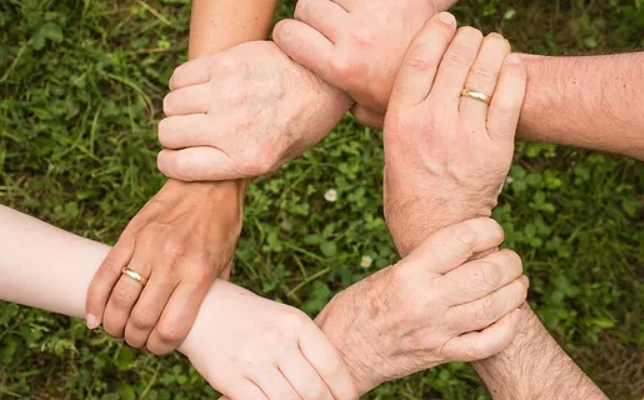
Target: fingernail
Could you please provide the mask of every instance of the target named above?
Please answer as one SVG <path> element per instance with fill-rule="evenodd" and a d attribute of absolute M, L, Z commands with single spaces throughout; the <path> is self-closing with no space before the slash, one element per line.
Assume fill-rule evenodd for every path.
<path fill-rule="evenodd" d="M 87 314 L 86 318 L 86 322 L 87 326 L 90 330 L 93 330 L 99 327 L 100 323 L 98 319 L 95 315 L 91 314 Z"/>
<path fill-rule="evenodd" d="M 506 58 L 506 62 L 509 64 L 513 64 L 516 65 L 521 64 L 522 60 L 520 56 L 517 54 L 511 54 Z"/>
<path fill-rule="evenodd" d="M 456 21 L 455 17 L 450 13 L 446 12 L 441 12 L 439 16 L 440 20 L 445 23 L 449 25 L 454 24 Z"/>
<path fill-rule="evenodd" d="M 491 32 L 493 33 L 488 34 L 488 37 L 495 37 L 503 39 L 505 38 L 500 34 L 496 32 Z"/>

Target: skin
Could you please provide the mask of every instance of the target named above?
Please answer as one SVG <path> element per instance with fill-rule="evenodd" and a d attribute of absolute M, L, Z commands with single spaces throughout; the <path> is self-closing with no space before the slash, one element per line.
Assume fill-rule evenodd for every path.
<path fill-rule="evenodd" d="M 518 133 L 520 140 L 547 142 L 621 154 L 644 160 L 644 112 L 631 106 L 638 102 L 644 89 L 644 71 L 639 67 L 644 61 L 644 52 L 605 56 L 583 57 L 546 57 L 522 55 L 528 76 L 527 94 L 522 110 Z M 366 125 L 382 128 L 386 109 L 397 72 L 392 66 L 399 65 L 403 52 L 397 49 L 407 49 L 412 37 L 420 28 L 410 10 L 405 7 L 411 0 L 375 7 L 372 0 L 300 0 L 300 12 L 296 12 L 294 19 L 281 21 L 275 28 L 273 35 L 275 41 L 288 55 L 323 78 L 334 86 L 350 94 L 358 102 L 353 110 L 356 117 Z M 305 10 L 327 9 L 344 1 L 348 12 L 314 13 Z M 426 5 L 414 5 L 413 11 L 421 15 L 426 15 Z M 436 2 L 437 10 L 444 10 L 455 1 Z M 402 19 L 410 24 L 395 24 Z"/>
<path fill-rule="evenodd" d="M 415 183 L 402 192 L 395 184 L 385 184 L 385 197 L 395 206 L 387 208 L 389 221 L 406 220 L 407 215 L 413 216 L 424 224 L 411 224 L 402 229 L 392 229 L 392 236 L 402 252 L 414 247 L 416 243 L 431 232 L 462 219 L 468 219 L 480 214 L 482 205 L 486 214 L 496 202 L 496 196 L 505 176 L 513 153 L 513 138 L 525 94 L 526 72 L 520 57 L 513 55 L 506 57 L 510 47 L 497 36 L 482 37 L 471 29 L 461 28 L 452 40 L 453 25 L 446 26 L 438 17 L 431 20 L 411 46 L 396 83 L 385 121 L 385 151 L 387 179 L 402 174 Z M 495 399 L 544 399 L 548 398 L 605 399 L 603 394 L 563 351 L 552 338 L 528 306 L 524 305 L 520 334 L 509 348 L 498 355 L 474 364 Z M 466 97 L 458 97 L 460 87 L 477 87 L 495 94 L 490 106 Z M 436 54 L 450 40 L 451 45 L 442 61 Z M 449 189 L 452 201 L 448 202 L 440 187 Z M 451 117 L 451 123 L 442 126 L 443 119 Z M 469 192 L 476 189 L 479 201 Z M 441 215 L 432 219 L 428 214 Z M 464 204 L 459 199 L 468 199 Z"/>
<path fill-rule="evenodd" d="M 170 179 L 155 197 L 133 218 L 98 270 L 89 288 L 86 307 L 86 322 L 91 330 L 102 324 L 106 332 L 116 338 L 123 338 L 134 348 L 146 347 L 155 354 L 165 354 L 177 348 L 186 336 L 209 289 L 218 277 L 225 279 L 229 276 L 237 240 L 241 231 L 246 181 L 235 181 L 216 183 L 188 183 Z M 192 58 L 214 53 L 246 41 L 265 38 L 276 2 L 270 0 L 259 2 L 248 0 L 195 0 L 191 25 L 190 54 Z M 150 279 L 145 287 L 120 272 L 124 266 Z"/>
<path fill-rule="evenodd" d="M 497 245 L 503 240 L 503 230 L 489 218 L 465 222 L 437 232 L 406 259 L 337 295 L 315 323 L 294 308 L 266 300 L 223 280 L 217 280 L 205 298 L 194 325 L 179 349 L 212 386 L 232 400 L 335 399 L 355 399 L 381 382 L 450 361 L 479 359 L 498 352 L 514 339 L 522 312 L 517 310 L 496 319 L 509 309 L 514 309 L 525 300 L 527 285 L 518 256 L 512 253 L 472 262 L 465 262 L 472 254 Z M 0 205 L 0 246 L 3 256 L 0 260 L 0 299 L 76 317 L 83 317 L 87 290 L 93 275 L 110 248 L 63 231 Z M 354 312 L 353 306 L 388 307 L 387 313 Z M 377 371 L 362 362 L 373 359 L 376 352 L 387 367 Z M 499 276 L 494 286 L 481 281 L 484 276 Z M 349 310 L 355 318 L 349 321 L 345 318 Z M 497 296 L 504 291 L 511 291 L 512 295 Z M 36 246 L 39 252 L 24 251 Z M 371 303 L 358 303 L 370 298 Z"/>

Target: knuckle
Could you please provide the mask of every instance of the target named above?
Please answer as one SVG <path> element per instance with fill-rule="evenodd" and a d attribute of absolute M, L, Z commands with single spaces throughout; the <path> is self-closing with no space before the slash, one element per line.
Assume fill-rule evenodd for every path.
<path fill-rule="evenodd" d="M 353 62 L 346 56 L 339 55 L 332 58 L 330 62 L 331 69 L 333 70 L 335 75 L 341 80 L 345 81 L 345 82 L 353 80 L 356 73 L 356 68 Z"/>
<path fill-rule="evenodd" d="M 349 37 L 351 41 L 357 47 L 366 49 L 370 48 L 374 45 L 375 39 L 374 35 L 370 29 L 352 29 L 349 33 Z"/>
<path fill-rule="evenodd" d="M 172 323 L 162 323 L 157 328 L 157 335 L 161 342 L 168 344 L 179 344 L 185 337 L 187 333 L 184 328 Z"/>
<path fill-rule="evenodd" d="M 488 261 L 481 261 L 479 265 L 479 273 L 484 284 L 486 289 L 490 290 L 494 290 L 499 287 L 502 282 L 503 276 L 501 269 L 499 264 L 494 262 Z"/>
<path fill-rule="evenodd" d="M 302 396 L 304 400 L 320 400 L 325 399 L 326 392 L 323 387 L 320 381 L 309 384 L 308 388 L 305 389 Z"/>
<path fill-rule="evenodd" d="M 469 227 L 468 224 L 457 224 L 450 229 L 450 233 L 454 240 L 459 243 L 466 248 L 469 249 L 473 248 L 477 243 L 477 238 L 474 230 Z"/>
<path fill-rule="evenodd" d="M 469 79 L 475 82 L 495 83 L 497 79 L 497 71 L 494 70 L 494 68 L 488 65 L 479 65 L 472 68 Z"/>
<path fill-rule="evenodd" d="M 131 323 L 136 329 L 146 331 L 153 329 L 156 324 L 157 320 L 156 314 L 146 309 L 136 310 L 131 319 Z"/>
<path fill-rule="evenodd" d="M 309 8 L 309 0 L 298 0 L 295 8 L 294 15 L 295 19 L 302 21 L 306 21 L 307 19 L 307 12 Z"/>
<path fill-rule="evenodd" d="M 500 253 L 503 258 L 503 263 L 507 270 L 513 271 L 513 277 L 519 277 L 523 272 L 523 264 L 522 259 L 519 254 L 511 250 L 504 249 Z"/>
<path fill-rule="evenodd" d="M 185 242 L 181 239 L 172 238 L 172 239 L 166 241 L 163 245 L 162 251 L 165 259 L 169 261 L 172 266 L 175 262 L 185 257 L 187 253 L 187 247 Z"/>
<path fill-rule="evenodd" d="M 419 45 L 412 49 L 410 55 L 406 60 L 407 65 L 413 68 L 421 70 L 428 70 L 432 69 L 435 65 L 434 61 L 431 59 L 429 49 L 423 45 Z"/>
<path fill-rule="evenodd" d="M 297 332 L 299 331 L 310 322 L 309 318 L 302 312 L 298 310 L 294 309 L 286 313 L 282 320 L 281 324 L 285 327 L 287 331 L 292 332 Z"/>
<path fill-rule="evenodd" d="M 477 316 L 478 320 L 485 325 L 488 325 L 494 322 L 500 318 L 499 311 L 497 305 L 498 304 L 497 299 L 493 296 L 488 296 L 483 299 L 482 303 L 478 317 Z"/>
<path fill-rule="evenodd" d="M 450 49 L 445 56 L 447 63 L 454 66 L 464 67 L 468 67 L 474 57 L 473 52 L 471 48 L 465 45 L 461 44 L 453 44 Z"/>
<path fill-rule="evenodd" d="M 131 307 L 135 303 L 136 299 L 135 294 L 128 290 L 120 289 L 116 291 L 116 292 L 113 298 L 114 305 L 120 309 L 126 309 Z"/>

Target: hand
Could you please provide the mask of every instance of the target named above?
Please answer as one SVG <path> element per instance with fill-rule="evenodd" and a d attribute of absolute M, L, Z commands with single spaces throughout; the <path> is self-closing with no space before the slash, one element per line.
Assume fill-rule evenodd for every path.
<path fill-rule="evenodd" d="M 148 203 L 130 223 L 97 272 L 89 288 L 86 307 L 88 327 L 95 328 L 102 323 L 106 332 L 114 338 L 124 338 L 128 344 L 136 348 L 146 346 L 153 354 L 165 354 L 175 349 L 189 332 L 204 298 L 217 277 L 228 277 L 236 243 L 241 230 L 243 193 L 246 189 L 236 182 L 227 182 L 219 184 L 190 184 L 177 181 L 169 181 L 158 194 Z M 124 266 L 150 279 L 145 287 L 135 280 L 120 273 Z"/>
<path fill-rule="evenodd" d="M 215 55 L 196 59 L 176 68 L 170 83 L 172 92 L 164 99 L 164 110 L 167 116 L 159 125 L 159 138 L 165 149 L 158 156 L 158 168 L 170 178 L 189 181 L 238 179 L 257 176 L 270 172 L 302 153 L 323 138 L 343 116 L 352 104 L 348 97 L 320 80 L 312 73 L 294 62 L 271 41 L 246 43 Z"/>
<path fill-rule="evenodd" d="M 487 358 L 505 349 L 516 336 L 521 313 L 518 309 L 527 297 L 528 279 L 523 277 L 521 260 L 514 252 L 503 250 L 476 261 L 466 262 L 472 255 L 499 246 L 503 239 L 503 232 L 500 226 L 491 219 L 477 219 L 450 226 L 433 235 L 410 255 L 397 264 L 373 275 L 337 295 L 323 311 L 316 321 L 334 345 L 339 350 L 352 373 L 361 393 L 365 393 L 385 381 L 395 379 L 448 362 L 457 361 L 467 362 Z"/>
<path fill-rule="evenodd" d="M 261 298 L 243 289 L 224 281 L 217 281 L 206 299 L 193 329 L 180 350 L 189 357 L 192 364 L 216 390 L 232 400 L 357 400 L 358 394 L 351 376 L 339 353 L 315 324 L 299 310 Z"/>
<path fill-rule="evenodd" d="M 298 0 L 295 12 L 295 20 L 284 20 L 276 25 L 273 35 L 275 42 L 294 60 L 314 72 L 325 81 L 349 94 L 358 103 L 353 112 L 359 120 L 368 125 L 382 127 L 383 118 L 400 64 L 410 43 L 428 19 L 438 12 L 448 9 L 457 0 Z"/>
<path fill-rule="evenodd" d="M 526 86 L 526 72 L 518 55 L 510 55 L 510 45 L 501 35 L 491 34 L 484 39 L 479 31 L 468 27 L 459 29 L 455 35 L 456 25 L 453 19 L 446 23 L 442 14 L 430 20 L 411 46 L 400 71 L 386 117 L 384 134 L 385 168 L 384 211 L 388 226 L 397 247 L 403 256 L 434 231 L 461 221 L 482 216 L 490 216 L 504 183 L 513 158 L 515 134 Z M 464 87 L 492 96 L 491 105 L 460 95 Z"/>

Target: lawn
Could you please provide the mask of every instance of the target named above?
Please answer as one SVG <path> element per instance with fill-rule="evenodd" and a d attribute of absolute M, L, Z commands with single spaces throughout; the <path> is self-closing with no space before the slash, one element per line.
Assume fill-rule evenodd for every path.
<path fill-rule="evenodd" d="M 0 5 L 0 202 L 92 239 L 113 243 L 130 218 L 160 187 L 164 179 L 156 169 L 156 124 L 162 116 L 160 105 L 173 69 L 186 59 L 189 0 L 1 0 Z M 521 144 L 495 216 L 507 230 L 506 246 L 521 253 L 532 282 L 531 302 L 558 341 L 614 400 L 643 399 L 644 385 L 644 165 L 624 158 L 549 145 Z M 314 315 L 340 289 L 397 260 L 381 211 L 383 153 L 380 132 L 364 128 L 348 116 L 324 142 L 272 176 L 254 182 L 246 202 L 245 227 L 236 258 L 234 281 L 266 297 L 295 305 Z M 0 399 L 212 399 L 214 393 L 179 354 L 158 358 L 114 342 L 101 333 L 88 332 L 82 322 L 0 302 Z M 542 54 L 595 54 L 644 48 L 644 2 L 640 0 L 464 0 L 454 10 L 461 23 L 504 33 L 517 50 Z M 373 399 L 489 399 L 470 366 L 456 363 L 382 386 L 367 397 Z M 291 14 L 295 0 L 281 2 L 277 19 Z M 323 193 L 332 188 L 339 192 L 337 202 L 326 202 Z M 375 261 L 368 270 L 359 265 L 364 254 Z"/>

